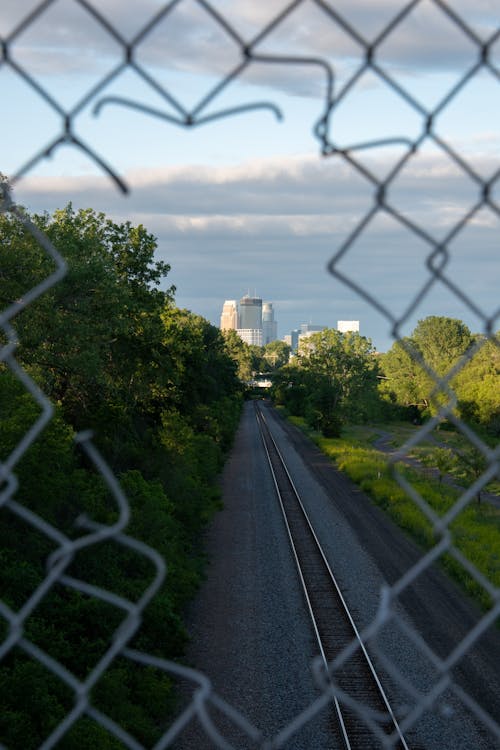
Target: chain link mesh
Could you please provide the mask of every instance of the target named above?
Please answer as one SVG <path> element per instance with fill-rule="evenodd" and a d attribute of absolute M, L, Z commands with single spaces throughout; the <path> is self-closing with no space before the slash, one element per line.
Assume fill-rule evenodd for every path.
<path fill-rule="evenodd" d="M 74 0 L 73 4 L 92 19 L 104 39 L 119 49 L 119 59 L 68 108 L 20 61 L 15 49 L 26 30 L 33 29 L 57 1 L 47 0 L 32 5 L 3 39 L 0 66 L 23 81 L 60 119 L 60 127 L 48 144 L 36 148 L 12 178 L 14 183 L 64 144 L 86 153 L 125 193 L 128 189 L 123 179 L 106 160 L 77 134 L 77 119 L 91 106 L 96 114 L 109 105 L 130 108 L 187 129 L 260 108 L 282 116 L 275 103 L 262 101 L 217 110 L 217 99 L 228 86 L 252 66 L 288 65 L 291 70 L 309 66 L 321 71 L 325 81 L 323 110 L 313 129 L 323 157 L 342 160 L 356 170 L 373 192 L 373 203 L 329 262 L 328 272 L 389 321 L 393 336 L 433 379 L 437 413 L 391 459 L 396 480 L 431 523 L 438 541 L 398 582 L 382 591 L 378 615 L 362 635 L 371 642 L 393 621 L 434 667 L 438 676 L 432 688 L 422 695 L 380 650 L 385 668 L 411 698 L 411 705 L 399 718 L 402 731 L 410 729 L 450 688 L 500 743 L 500 724 L 454 681 L 452 671 L 500 614 L 500 592 L 459 552 L 450 524 L 491 479 L 499 476 L 500 445 L 492 449 L 467 425 L 455 416 L 456 397 L 450 382 L 487 341 L 500 345 L 494 334 L 500 308 L 487 312 L 455 282 L 449 268 L 455 240 L 484 208 L 500 219 L 500 208 L 495 198 L 500 168 L 484 179 L 472 161 L 439 132 L 440 117 L 472 80 L 486 71 L 497 83 L 500 74 L 494 58 L 494 46 L 499 40 L 500 28 L 483 34 L 450 4 L 439 0 L 401 2 L 375 38 L 369 40 L 332 0 L 298 0 L 285 4 L 251 39 L 244 39 L 225 13 L 206 0 L 194 0 L 194 5 L 238 51 L 238 62 L 210 88 L 192 109 L 186 109 L 171 89 L 163 85 L 139 59 L 138 50 L 160 24 L 168 24 L 170 16 L 186 0 L 176 0 L 160 5 L 140 24 L 143 13 L 137 5 L 138 28 L 129 40 L 98 6 L 86 0 Z M 82 535 L 73 540 L 16 501 L 16 465 L 52 418 L 54 408 L 16 359 L 17 337 L 11 320 L 66 275 L 65 261 L 46 237 L 12 201 L 6 184 L 2 185 L 0 210 L 24 227 L 55 264 L 55 272 L 1 312 L 0 323 L 6 339 L 0 357 L 41 408 L 40 416 L 1 464 L 0 507 L 49 539 L 56 546 L 48 561 L 46 577 L 17 612 L 0 600 L 0 613 L 9 630 L 0 648 L 0 660 L 17 648 L 49 670 L 73 692 L 74 706 L 43 744 L 44 748 L 54 747 L 83 714 L 102 725 L 128 748 L 142 746 L 111 719 L 92 706 L 91 689 L 119 656 L 187 679 L 193 687 L 192 699 L 154 747 L 169 747 L 195 716 L 218 748 L 231 748 L 229 740 L 222 736 L 210 717 L 211 706 L 224 715 L 258 747 L 284 747 L 294 728 L 286 729 L 269 744 L 258 730 L 214 692 L 208 679 L 198 672 L 129 648 L 128 644 L 140 625 L 142 612 L 160 586 L 167 571 L 159 554 L 124 533 L 130 509 L 117 481 L 93 445 L 90 433 L 79 434 L 76 439 L 104 480 L 116 504 L 118 520 L 107 527 L 80 518 Z M 25 637 L 25 621 L 56 583 L 117 607 L 125 615 L 106 651 L 83 681 Z M 491 605 L 467 636 L 443 660 L 398 613 L 397 600 L 426 570 L 445 554 L 454 558 L 490 597 Z M 383 45 L 400 33 L 413 10 L 425 4 L 445 24 L 452 38 L 461 37 L 472 50 L 471 58 L 452 87 L 443 92 L 436 105 L 428 109 L 382 60 Z M 423 263 L 429 275 L 398 317 L 391 310 L 389 300 L 379 298 L 355 276 L 343 270 L 343 262 L 372 223 L 381 216 L 388 217 L 427 248 Z M 444 515 L 439 517 L 400 470 L 398 461 L 426 439 L 443 418 L 451 422 L 485 458 L 485 470 Z M 475 197 L 443 236 L 397 207 L 398 180 L 413 158 L 428 144 L 439 150 L 474 187 Z M 481 321 L 485 337 L 444 376 L 439 376 L 407 342 L 402 333 L 406 323 L 436 285 L 441 285 Z M 334 142 L 331 124 L 349 94 L 368 72 L 417 114 L 422 127 L 413 139 L 399 136 L 348 145 Z M 264 54 L 265 41 L 286 23 L 293 22 L 295 12 L 306 4 L 321 12 L 326 22 L 341 31 L 359 50 L 358 61 L 337 91 L 335 68 L 321 56 Z M 76 553 L 109 538 L 151 561 L 156 571 L 153 581 L 137 602 L 129 601 L 112 592 L 71 577 L 66 572 Z M 333 695 L 356 708 L 385 747 L 394 747 L 398 738 L 388 738 L 366 707 L 358 704 L 335 684 L 335 672 L 351 656 L 355 643 L 331 663 L 332 682 L 325 682 L 320 665 L 315 665 L 318 684 L 323 685 L 324 695 L 294 722 L 294 727 L 311 719 Z M 146 90 L 152 90 L 165 102 L 165 109 L 153 108 L 138 101 L 106 94 L 107 87 L 127 70 L 134 70 Z M 396 147 L 400 154 L 383 180 L 363 157 L 369 149 Z"/>

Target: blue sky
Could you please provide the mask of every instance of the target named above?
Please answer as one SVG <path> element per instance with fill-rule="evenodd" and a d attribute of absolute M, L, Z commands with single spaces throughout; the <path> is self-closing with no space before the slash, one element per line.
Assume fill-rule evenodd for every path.
<path fill-rule="evenodd" d="M 360 319 L 361 330 L 382 352 L 391 345 L 391 321 L 365 298 L 371 296 L 394 319 L 402 320 L 400 332 L 407 335 L 418 319 L 433 314 L 462 318 L 476 332 L 498 309 L 498 215 L 488 207 L 477 212 L 468 226 L 447 244 L 448 257 L 443 280 L 435 282 L 413 310 L 412 305 L 432 277 L 427 267 L 433 246 L 388 212 L 379 212 L 335 266 L 345 282 L 329 274 L 325 268 L 372 207 L 376 188 L 360 169 L 384 179 L 424 128 L 425 112 L 435 108 L 478 58 L 478 46 L 430 0 L 422 0 L 377 48 L 379 68 L 414 97 L 410 104 L 379 76 L 366 71 L 340 99 L 330 119 L 330 139 L 340 148 L 386 138 L 400 138 L 405 142 L 351 152 L 358 166 L 339 155 L 323 157 L 312 129 L 324 109 L 326 78 L 322 65 L 255 62 L 210 104 L 204 113 L 253 102 L 270 102 L 284 114 L 280 122 L 269 108 L 238 115 L 188 130 L 142 112 L 109 103 L 95 117 L 93 107 L 102 96 L 124 97 L 174 117 L 178 112 L 131 69 L 122 73 L 105 90 L 85 104 L 74 121 L 74 132 L 126 179 L 132 191 L 124 198 L 86 154 L 62 145 L 50 159 L 40 160 L 16 186 L 15 198 L 33 211 L 52 210 L 72 201 L 75 206 L 94 207 L 119 220 L 144 223 L 158 238 L 158 254 L 173 266 L 166 283 L 177 285 L 177 302 L 218 324 L 222 303 L 252 290 L 275 304 L 280 337 L 303 322 L 335 326 L 339 319 Z M 9 44 L 11 57 L 67 112 L 121 60 L 121 49 L 75 0 L 57 0 Z M 137 61 L 188 111 L 241 60 L 239 48 L 194 0 L 184 0 L 136 48 Z M 390 208 L 441 243 L 479 199 L 481 184 L 428 139 L 389 186 L 386 198 Z M 436 116 L 434 132 L 456 151 L 481 179 L 491 179 L 499 167 L 499 72 L 482 69 Z M 318 2 L 302 2 L 254 51 L 258 54 L 322 58 L 332 67 L 336 97 L 363 63 L 362 47 Z M 4 103 L 1 171 L 12 176 L 61 132 L 61 117 L 6 64 L 0 67 L 0 88 Z M 370 43 L 407 3 L 390 0 L 344 0 L 326 3 Z M 247 42 L 288 4 L 278 0 L 254 3 L 214 0 L 213 7 L 224 13 L 239 35 Z M 129 40 L 163 4 L 155 0 L 101 0 L 98 7 Z M 456 0 L 452 6 L 480 40 L 489 40 L 500 17 L 498 0 Z M 4 0 L 0 9 L 0 33 L 6 38 L 36 3 L 30 0 Z M 491 63 L 500 67 L 500 44 L 492 44 Z M 479 315 L 453 290 L 456 285 L 479 309 Z M 491 196 L 499 198 L 493 183 Z"/>

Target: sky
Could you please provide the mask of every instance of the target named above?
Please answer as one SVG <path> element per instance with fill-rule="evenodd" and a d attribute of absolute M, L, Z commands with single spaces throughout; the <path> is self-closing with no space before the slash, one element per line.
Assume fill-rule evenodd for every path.
<path fill-rule="evenodd" d="M 155 0 L 99 0 L 100 23 L 82 1 L 56 0 L 24 22 L 40 4 L 34 0 L 1 0 L 0 36 L 8 42 L 9 58 L 0 65 L 0 89 L 3 103 L 0 171 L 16 179 L 14 198 L 32 212 L 51 211 L 72 202 L 75 207 L 92 207 L 117 220 L 144 224 L 158 239 L 158 257 L 172 265 L 164 286 L 176 285 L 176 302 L 218 325 L 223 302 L 250 292 L 274 303 L 280 338 L 304 322 L 335 327 L 338 320 L 360 320 L 360 331 L 381 351 L 387 351 L 395 335 L 408 335 L 418 320 L 432 314 L 463 319 L 475 333 L 482 331 L 488 318 L 499 329 L 499 214 L 498 210 L 500 43 L 494 36 L 500 20 L 500 0 L 453 0 L 454 20 L 431 0 L 408 3 L 401 0 L 308 0 L 292 3 L 281 0 L 211 0 L 211 6 L 230 25 L 225 27 L 207 12 L 202 1 L 182 0 L 139 37 L 152 18 L 168 4 Z M 131 192 L 124 196 L 90 155 L 66 143 L 58 146 L 49 158 L 38 158 L 60 135 L 63 119 L 70 113 L 73 133 L 127 182 Z M 186 113 L 200 117 L 251 104 L 259 106 L 187 129 L 177 122 Z M 329 93 L 333 102 L 328 123 L 328 141 L 338 152 L 324 156 L 314 127 L 323 115 Z M 241 45 L 251 45 L 253 60 L 236 76 L 206 101 L 208 95 L 242 62 Z M 132 43 L 137 69 L 122 68 L 123 42 Z M 384 210 L 373 211 L 380 182 L 387 180 Z M 480 201 L 487 181 L 491 206 L 478 207 L 465 225 L 463 220 Z M 365 69 L 364 60 L 368 45 L 375 45 L 375 70 Z M 480 45 L 490 40 L 489 67 L 479 65 Z M 432 137 L 425 136 L 425 122 L 433 112 Z M 265 36 L 260 34 L 274 19 L 280 19 Z M 420 147 L 401 163 L 417 140 Z M 107 75 L 110 82 L 94 91 Z M 110 22 L 121 41 L 105 25 Z M 440 279 L 431 270 L 440 267 Z"/>

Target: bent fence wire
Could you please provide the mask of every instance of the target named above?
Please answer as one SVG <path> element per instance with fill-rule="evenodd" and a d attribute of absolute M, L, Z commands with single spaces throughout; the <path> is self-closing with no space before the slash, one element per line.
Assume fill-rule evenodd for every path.
<path fill-rule="evenodd" d="M 328 271 L 386 318 L 396 339 L 408 347 L 401 333 L 406 322 L 437 283 L 443 286 L 482 322 L 484 339 L 499 345 L 493 334 L 500 310 L 483 311 L 480 300 L 469 297 L 448 272 L 452 242 L 484 207 L 500 218 L 500 209 L 494 194 L 500 170 L 485 179 L 470 160 L 437 130 L 441 115 L 470 81 L 486 71 L 497 84 L 500 73 L 494 58 L 494 47 L 500 36 L 500 29 L 480 32 L 455 5 L 438 0 L 424 0 L 453 39 L 463 39 L 473 51 L 460 76 L 432 108 L 425 108 L 420 100 L 378 56 L 383 43 L 397 36 L 411 13 L 425 2 L 421 0 L 398 3 L 375 38 L 367 38 L 335 0 L 299 0 L 282 4 L 273 17 L 249 39 L 243 38 L 225 13 L 208 0 L 191 0 L 190 4 L 238 50 L 238 60 L 191 110 L 183 107 L 174 90 L 166 87 L 139 60 L 138 49 L 158 26 L 168 24 L 172 13 L 184 0 L 152 5 L 151 17 L 143 19 L 144 7 L 136 3 L 137 31 L 127 40 L 99 4 L 84 0 L 71 2 L 91 18 L 100 35 L 120 51 L 117 62 L 84 92 L 76 104 L 67 110 L 16 54 L 16 46 L 28 29 L 36 32 L 38 23 L 57 3 L 53 0 L 32 3 L 27 12 L 18 11 L 15 25 L 3 39 L 0 70 L 16 76 L 60 118 L 60 126 L 48 144 L 37 144 L 37 130 L 30 131 L 33 153 L 10 178 L 12 185 L 64 144 L 86 153 L 124 193 L 128 188 L 121 176 L 97 151 L 76 133 L 79 115 L 92 107 L 97 114 L 106 106 L 130 108 L 188 129 L 217 119 L 245 115 L 246 111 L 263 109 L 282 116 L 274 102 L 260 101 L 217 110 L 217 100 L 227 86 L 251 67 L 286 65 L 289 72 L 315 68 L 325 77 L 322 112 L 313 129 L 322 157 L 346 161 L 373 190 L 371 206 L 329 262 Z M 48 561 L 46 577 L 16 612 L 0 600 L 0 613 L 9 631 L 0 647 L 0 660 L 17 648 L 51 672 L 74 693 L 74 706 L 42 745 L 46 748 L 54 747 L 82 715 L 92 718 L 128 747 L 139 748 L 142 744 L 91 704 L 91 690 L 118 656 L 184 677 L 193 685 L 192 698 L 156 744 L 157 748 L 170 746 L 196 716 L 217 748 L 232 747 L 211 720 L 211 707 L 226 715 L 255 746 L 285 747 L 290 731 L 265 742 L 260 732 L 214 692 L 208 679 L 200 673 L 127 647 L 140 624 L 141 614 L 166 575 L 164 562 L 153 550 L 125 534 L 129 511 L 127 499 L 86 432 L 76 438 L 106 483 L 119 511 L 116 523 L 105 527 L 82 518 L 82 536 L 73 540 L 16 501 L 16 465 L 52 417 L 52 405 L 16 359 L 17 338 L 13 322 L 16 315 L 63 278 L 67 267 L 58 250 L 12 201 L 7 183 L 2 184 L 0 210 L 22 225 L 55 264 L 55 272 L 3 310 L 0 319 L 5 336 L 0 357 L 39 406 L 42 413 L 9 456 L 2 456 L 2 485 L 0 499 L 2 513 L 16 517 L 51 540 L 55 547 Z M 424 694 L 416 690 L 389 659 L 381 655 L 390 674 L 411 698 L 399 717 L 402 730 L 410 729 L 450 688 L 500 742 L 499 718 L 490 716 L 453 680 L 453 670 L 500 613 L 500 592 L 458 551 L 449 525 L 483 486 L 499 473 L 500 446 L 492 450 L 475 432 L 454 416 L 455 396 L 449 382 L 474 354 L 471 350 L 449 373 L 441 378 L 421 359 L 420 363 L 435 382 L 435 396 L 440 402 L 439 412 L 393 457 L 394 473 L 402 487 L 433 525 L 438 543 L 396 583 L 381 592 L 378 615 L 362 635 L 374 641 L 387 623 L 394 620 L 436 670 L 436 681 Z M 56 583 L 104 601 L 121 610 L 124 618 L 93 671 L 82 681 L 26 637 L 24 626 L 28 618 Z M 490 596 L 491 605 L 470 633 L 443 659 L 398 615 L 397 600 L 428 567 L 445 554 L 454 558 Z M 427 279 L 398 317 L 391 310 L 390 300 L 378 298 L 353 275 L 344 272 L 342 263 L 375 218 L 382 215 L 390 218 L 425 244 Z M 443 418 L 449 419 L 484 457 L 486 468 L 443 518 L 438 516 L 397 468 L 398 459 L 420 443 Z M 431 143 L 474 185 L 475 197 L 443 237 L 397 208 L 395 181 L 419 150 Z M 331 120 L 367 71 L 418 115 L 422 126 L 414 138 L 397 137 L 354 144 L 336 143 Z M 136 603 L 72 577 L 65 572 L 78 551 L 109 538 L 151 560 L 157 572 L 152 583 Z M 323 14 L 324 22 L 338 28 L 358 48 L 358 60 L 338 90 L 335 66 L 321 55 L 270 55 L 262 51 L 265 42 L 307 4 Z M 164 110 L 134 100 L 105 94 L 109 84 L 130 69 L 165 102 Z M 397 146 L 400 155 L 382 180 L 361 157 L 368 149 Z M 349 649 L 331 664 L 333 682 L 319 681 L 327 694 L 352 702 L 335 683 L 335 671 L 350 654 Z M 364 705 L 354 705 L 386 747 L 395 746 L 397 738 L 388 738 Z M 314 704 L 295 723 L 308 721 L 316 710 Z M 410 348 L 412 358 L 420 356 Z"/>

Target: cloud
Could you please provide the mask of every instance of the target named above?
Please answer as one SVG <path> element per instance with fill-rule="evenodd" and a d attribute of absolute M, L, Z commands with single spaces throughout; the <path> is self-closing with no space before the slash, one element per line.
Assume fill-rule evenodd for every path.
<path fill-rule="evenodd" d="M 241 45 L 254 42 L 254 54 L 324 59 L 332 68 L 340 82 L 364 62 L 366 49 L 402 11 L 401 0 L 352 0 L 324 5 L 330 12 L 305 0 L 273 26 L 272 22 L 289 4 L 281 0 L 269 0 L 265 3 L 213 1 L 213 6 L 229 23 L 235 36 L 195 2 L 179 2 L 172 10 L 157 17 L 164 4 L 154 0 L 102 0 L 93 6 L 104 19 L 103 24 L 76 3 L 59 2 L 34 15 L 30 23 L 14 41 L 13 54 L 39 75 L 59 75 L 71 72 L 86 75 L 98 72 L 123 58 L 123 48 L 106 24 L 110 25 L 127 42 L 137 40 L 135 51 L 138 61 L 161 78 L 163 71 L 179 71 L 195 75 L 224 76 L 243 60 Z M 461 69 L 479 56 L 479 48 L 454 20 L 434 3 L 421 4 L 391 29 L 376 51 L 376 58 L 390 69 L 446 71 Z M 252 63 L 244 80 L 301 96 L 324 96 L 324 72 L 310 65 L 287 65 L 281 68 L 275 64 Z M 452 8 L 481 40 L 494 32 L 495 12 L 486 0 L 459 0 Z M 0 10 L 0 33 L 8 38 L 20 23 L 26 20 L 37 6 L 27 0 L 3 0 Z"/>
<path fill-rule="evenodd" d="M 158 237 L 158 255 L 173 266 L 168 282 L 177 285 L 177 301 L 217 324 L 223 299 L 240 297 L 249 288 L 275 303 L 281 335 L 305 320 L 335 326 L 338 319 L 361 319 L 361 332 L 371 337 L 380 350 L 389 347 L 389 324 L 366 300 L 326 273 L 326 266 L 374 204 L 376 189 L 341 158 L 325 159 L 303 156 L 287 160 L 278 158 L 244 163 L 234 167 L 191 166 L 139 171 L 126 175 L 134 189 L 131 198 L 124 200 L 100 178 L 26 178 L 16 190 L 16 198 L 31 210 L 54 209 L 71 199 L 75 207 L 93 207 L 120 221 L 142 223 Z M 435 247 L 385 211 L 380 213 L 352 243 L 336 269 L 382 303 L 395 318 L 401 316 L 431 276 L 426 264 Z M 479 196 L 475 185 L 470 193 L 470 180 L 443 152 L 425 150 L 415 157 L 388 191 L 387 200 L 406 218 L 438 240 L 444 237 Z M 480 295 L 482 308 L 489 313 L 498 302 L 492 269 L 496 257 L 497 217 L 485 209 L 450 243 L 449 278 L 473 298 Z M 481 329 L 481 320 L 464 310 L 462 301 L 446 294 L 434 296 L 431 309 L 421 304 L 418 314 L 447 314 L 465 319 L 473 330 Z M 366 155 L 366 166 L 387 173 L 395 154 Z"/>

